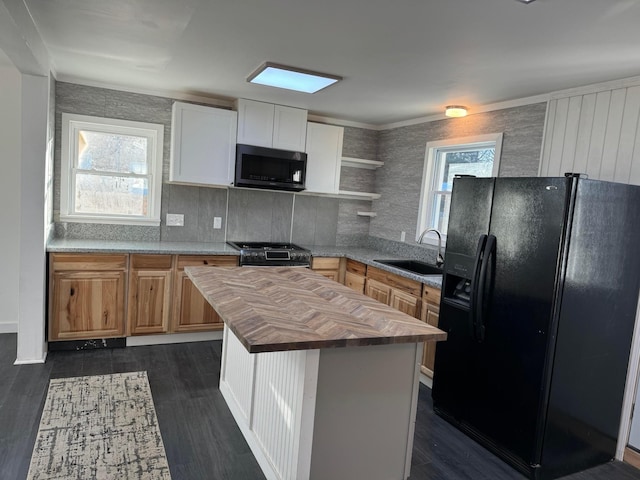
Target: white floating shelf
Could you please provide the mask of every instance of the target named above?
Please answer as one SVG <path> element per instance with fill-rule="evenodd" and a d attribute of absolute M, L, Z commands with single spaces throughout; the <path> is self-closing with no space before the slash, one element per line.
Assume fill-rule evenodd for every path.
<path fill-rule="evenodd" d="M 350 167 L 368 169 L 375 169 L 379 168 L 385 164 L 381 161 L 370 160 L 350 157 L 342 157 L 341 165 Z"/>
<path fill-rule="evenodd" d="M 377 213 L 375 212 L 363 211 L 358 211 L 357 214 L 358 216 L 371 217 L 376 217 L 377 215 Z"/>
<path fill-rule="evenodd" d="M 340 197 L 346 198 L 350 198 L 364 200 L 371 200 L 378 199 L 382 196 L 380 194 L 364 192 L 350 191 L 341 190 L 338 192 Z"/>

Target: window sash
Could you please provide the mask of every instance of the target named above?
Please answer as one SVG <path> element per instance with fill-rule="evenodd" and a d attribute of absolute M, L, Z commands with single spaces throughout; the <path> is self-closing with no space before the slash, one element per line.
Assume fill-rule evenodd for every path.
<path fill-rule="evenodd" d="M 60 219 L 64 221 L 148 225 L 160 225 L 160 211 L 162 176 L 163 125 L 70 114 L 63 114 L 62 157 Z M 76 176 L 83 175 L 130 178 L 146 180 L 148 187 L 146 198 L 148 207 L 146 215 L 113 213 L 92 213 L 78 212 L 75 204 L 76 198 Z M 146 164 L 147 175 L 111 170 L 99 170 L 79 168 L 79 137 L 81 130 L 96 133 L 142 137 L 147 139 Z"/>
<path fill-rule="evenodd" d="M 428 228 L 435 228 L 440 231 L 446 243 L 447 225 L 442 224 L 440 212 L 444 212 L 448 222 L 448 215 L 451 198 L 451 190 L 443 190 L 442 186 L 446 180 L 444 177 L 447 164 L 446 157 L 447 153 L 458 152 L 464 153 L 493 148 L 494 152 L 493 164 L 491 176 L 497 176 L 500 162 L 502 139 L 502 133 L 498 133 L 433 142 L 428 142 L 426 147 L 420 203 L 419 207 L 418 224 L 416 230 L 416 242 L 421 232 Z M 431 243 L 430 239 L 425 238 L 423 243 Z"/>

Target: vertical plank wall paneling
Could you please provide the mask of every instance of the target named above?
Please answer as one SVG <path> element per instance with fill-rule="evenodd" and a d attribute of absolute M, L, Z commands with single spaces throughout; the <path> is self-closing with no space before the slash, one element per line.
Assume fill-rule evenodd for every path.
<path fill-rule="evenodd" d="M 640 185 L 640 85 L 552 99 L 549 103 L 540 172 L 540 176 L 560 176 L 567 172 L 586 173 L 589 178 Z"/>
<path fill-rule="evenodd" d="M 635 140 L 640 137 L 639 113 L 640 109 L 640 86 L 636 86 L 628 89 L 625 110 L 623 115 L 618 156 L 618 160 L 614 177 L 614 181 L 623 182 L 629 178 L 637 178 L 640 173 L 640 145 L 635 149 Z M 632 171 L 635 164 L 635 172 Z"/>
<path fill-rule="evenodd" d="M 299 430 L 302 407 L 302 396 L 304 377 L 304 366 L 306 351 L 260 353 L 256 367 L 254 408 L 255 412 L 252 428 L 270 460 L 273 467 L 282 479 L 296 479 L 298 474 L 298 452 L 300 445 Z M 306 475 L 308 478 L 308 465 Z"/>
<path fill-rule="evenodd" d="M 230 390 L 247 423 L 251 423 L 251 408 L 253 396 L 254 368 L 255 355 L 249 355 L 245 348 L 233 333 L 232 334 L 225 325 L 224 341 L 227 359 L 224 365 L 221 375 L 221 382 L 225 382 L 229 384 Z M 235 366 L 233 369 L 228 369 L 227 364 Z"/>

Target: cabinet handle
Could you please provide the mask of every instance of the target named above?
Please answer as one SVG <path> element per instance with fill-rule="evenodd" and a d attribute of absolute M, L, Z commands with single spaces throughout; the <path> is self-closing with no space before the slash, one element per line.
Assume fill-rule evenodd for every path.
<path fill-rule="evenodd" d="M 73 296 L 75 292 L 74 288 L 70 288 L 70 296 Z"/>
<path fill-rule="evenodd" d="M 208 265 L 208 260 L 203 260 L 203 264 L 206 265 Z"/>

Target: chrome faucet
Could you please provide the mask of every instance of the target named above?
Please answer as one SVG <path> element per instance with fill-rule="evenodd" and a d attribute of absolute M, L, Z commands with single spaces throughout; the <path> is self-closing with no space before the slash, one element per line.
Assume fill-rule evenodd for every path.
<path fill-rule="evenodd" d="M 426 234 L 430 232 L 434 232 L 438 237 L 438 252 L 436 262 L 436 266 L 441 267 L 444 263 L 444 258 L 442 254 L 442 240 L 441 233 L 436 229 L 432 228 L 428 228 L 421 233 L 417 241 L 418 244 L 422 244 L 423 239 Z"/>

